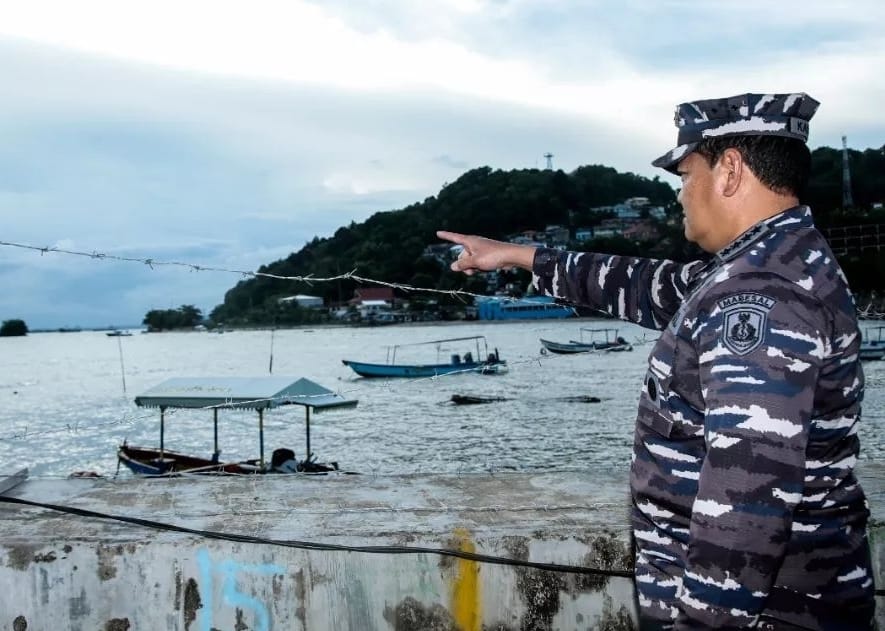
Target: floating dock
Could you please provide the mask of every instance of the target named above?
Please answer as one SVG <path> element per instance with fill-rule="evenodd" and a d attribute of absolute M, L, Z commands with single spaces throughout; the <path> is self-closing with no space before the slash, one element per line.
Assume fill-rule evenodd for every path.
<path fill-rule="evenodd" d="M 182 631 L 244 630 L 265 631 L 483 631 L 633 629 L 637 625 L 630 567 L 627 473 L 604 476 L 588 473 L 548 472 L 453 475 L 375 476 L 371 475 L 194 477 L 166 479 L 115 479 L 27 480 L 5 492 L 6 497 L 43 506 L 0 501 L 0 629 L 18 631 L 49 629 L 119 631 L 140 629 Z M 880 586 L 885 528 L 885 467 L 866 465 L 859 471 L 873 510 L 871 536 Z"/>

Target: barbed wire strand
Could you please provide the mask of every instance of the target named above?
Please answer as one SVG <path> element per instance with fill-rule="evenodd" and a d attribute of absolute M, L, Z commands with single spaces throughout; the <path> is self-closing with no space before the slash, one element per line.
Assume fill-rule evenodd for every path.
<path fill-rule="evenodd" d="M 235 269 L 201 264 L 141 257 L 124 256 L 95 251 L 81 251 L 52 246 L 40 246 L 0 240 L 0 247 L 8 247 L 34 251 L 42 255 L 51 253 L 82 257 L 100 261 L 112 261 L 143 264 L 153 269 L 164 266 L 182 267 L 196 272 L 213 272 L 233 274 L 248 278 L 264 278 L 296 282 L 304 282 L 308 284 L 352 280 L 359 283 L 376 285 L 408 292 L 431 293 L 450 296 L 459 300 L 468 297 L 484 299 L 489 296 L 460 289 L 443 289 L 412 286 L 404 283 L 391 282 L 358 275 L 355 269 L 349 272 L 327 277 L 316 277 L 310 274 L 290 276 L 257 271 Z M 875 311 L 871 302 L 865 308 L 857 307 L 858 315 L 861 319 L 880 320 L 885 318 L 885 312 Z M 519 301 L 517 298 L 499 297 L 504 300 Z"/>
<path fill-rule="evenodd" d="M 433 288 L 417 287 L 402 283 L 384 281 L 356 275 L 356 270 L 329 277 L 316 277 L 312 275 L 303 275 L 289 276 L 256 271 L 240 270 L 214 266 L 176 261 L 166 261 L 153 258 L 144 258 L 123 256 L 94 251 L 90 252 L 73 250 L 52 246 L 40 246 L 4 241 L 0 241 L 0 246 L 18 248 L 37 252 L 42 255 L 52 253 L 89 258 L 94 260 L 138 263 L 146 265 L 152 269 L 163 266 L 175 266 L 189 269 L 196 272 L 213 272 L 234 274 L 249 278 L 259 277 L 279 280 L 311 283 L 332 282 L 342 280 L 353 280 L 360 283 L 379 285 L 408 292 L 425 292 L 449 295 L 457 299 L 462 297 L 487 298 L 484 295 L 457 289 L 446 290 Z"/>

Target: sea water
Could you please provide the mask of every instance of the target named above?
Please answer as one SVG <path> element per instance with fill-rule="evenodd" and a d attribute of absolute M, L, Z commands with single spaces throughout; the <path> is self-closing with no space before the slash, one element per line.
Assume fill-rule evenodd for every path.
<path fill-rule="evenodd" d="M 308 378 L 359 403 L 356 408 L 321 412 L 311 415 L 311 449 L 320 461 L 336 460 L 343 469 L 379 475 L 406 473 L 463 473 L 549 469 L 561 471 L 625 471 L 629 465 L 636 406 L 655 332 L 617 321 L 569 320 L 556 321 L 398 325 L 379 327 L 324 327 L 276 330 L 154 333 L 112 338 L 100 332 L 34 333 L 22 338 L 0 338 L 0 475 L 28 466 L 33 476 L 64 477 L 77 470 L 112 476 L 117 470 L 116 449 L 124 440 L 136 446 L 159 445 L 159 410 L 136 407 L 134 397 L 171 377 L 250 377 L 267 375 Z M 422 379 L 366 379 L 357 377 L 341 360 L 386 362 L 389 346 L 398 345 L 397 363 L 447 362 L 454 353 L 478 352 L 473 342 L 418 343 L 477 335 L 486 336 L 489 352 L 496 348 L 510 370 L 500 375 L 461 374 Z M 861 427 L 862 459 L 880 459 L 885 451 L 885 361 L 865 363 L 867 390 Z M 214 447 L 211 411 L 185 410 L 166 413 L 165 442 L 167 449 L 209 457 Z M 258 419 L 255 411 L 219 411 L 219 440 L 223 461 L 258 457 Z M 580 338 L 581 327 L 618 329 L 621 336 L 634 343 L 634 351 L 569 355 L 542 354 L 539 338 L 563 342 Z M 292 448 L 300 458 L 305 455 L 304 408 L 288 405 L 265 414 L 265 456 L 278 447 Z M 453 405 L 453 393 L 505 399 L 480 405 Z M 599 402 L 583 402 L 580 397 L 597 397 Z"/>

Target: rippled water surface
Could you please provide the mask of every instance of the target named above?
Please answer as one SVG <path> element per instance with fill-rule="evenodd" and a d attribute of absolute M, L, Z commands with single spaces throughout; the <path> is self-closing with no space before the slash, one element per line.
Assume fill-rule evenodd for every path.
<path fill-rule="evenodd" d="M 562 470 L 608 470 L 628 467 L 636 403 L 651 343 L 637 345 L 632 352 L 567 356 L 540 354 L 540 337 L 564 342 L 578 337 L 580 327 L 616 326 L 630 342 L 656 335 L 623 323 L 568 320 L 361 328 L 328 328 L 200 333 L 137 334 L 120 338 L 107 337 L 103 332 L 43 333 L 0 339 L 0 463 L 4 472 L 28 466 L 34 475 L 63 476 L 80 469 L 111 475 L 116 469 L 116 446 L 126 438 L 131 444 L 158 445 L 159 411 L 135 407 L 133 397 L 170 377 L 267 376 L 272 352 L 274 375 L 309 378 L 360 402 L 356 409 L 323 412 L 311 418 L 311 447 L 320 460 L 336 460 L 345 468 L 367 473 L 466 472 L 547 468 Z M 388 345 L 483 334 L 510 366 L 509 373 L 493 376 L 470 374 L 418 380 L 372 380 L 358 378 L 340 359 L 384 362 Z M 885 423 L 885 361 L 866 363 L 867 389 L 861 433 L 863 458 L 880 460 L 885 450 L 882 428 Z M 180 411 L 167 418 L 166 448 L 210 456 L 213 438 L 211 412 Z M 228 460 L 258 457 L 257 414 L 227 410 L 219 415 L 221 458 Z M 303 408 L 274 409 L 265 419 L 266 453 L 283 446 L 304 452 Z M 463 342 L 401 349 L 397 359 L 422 363 L 475 349 Z M 503 397 L 506 401 L 480 405 L 452 405 L 453 393 Z M 599 396 L 600 403 L 579 403 L 563 400 L 578 395 Z"/>

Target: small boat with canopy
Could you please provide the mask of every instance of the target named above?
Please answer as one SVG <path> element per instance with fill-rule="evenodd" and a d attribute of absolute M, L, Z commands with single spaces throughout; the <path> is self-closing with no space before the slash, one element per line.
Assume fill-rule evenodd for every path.
<path fill-rule="evenodd" d="M 257 474 L 280 472 L 322 473 L 339 470 L 337 462 L 323 463 L 317 462 L 311 450 L 310 431 L 311 413 L 338 408 L 351 408 L 357 406 L 357 400 L 346 398 L 308 379 L 276 376 L 250 378 L 226 377 L 172 378 L 157 385 L 135 398 L 135 404 L 141 407 L 158 408 L 160 412 L 160 427 L 159 448 L 133 446 L 124 441 L 118 450 L 118 462 L 139 475 L 169 475 L 186 473 Z M 200 409 L 212 412 L 214 435 L 214 450 L 210 458 L 169 451 L 165 444 L 166 415 L 169 410 Z M 220 460 L 218 424 L 219 411 L 232 410 L 255 410 L 258 420 L 258 458 L 241 461 L 225 462 Z M 302 406 L 305 411 L 305 459 L 297 460 L 293 450 L 285 448 L 275 450 L 269 463 L 265 457 L 264 426 L 265 413 L 278 408 L 291 405 Z"/>

